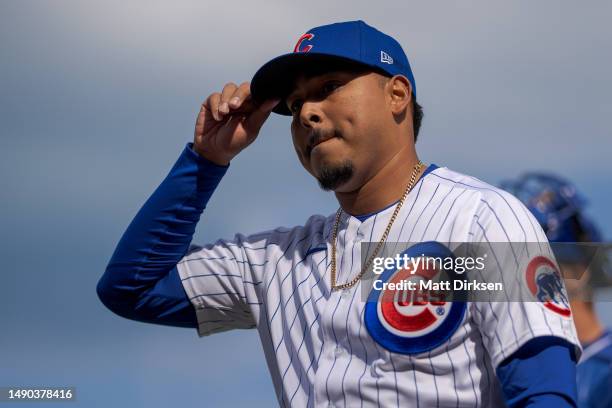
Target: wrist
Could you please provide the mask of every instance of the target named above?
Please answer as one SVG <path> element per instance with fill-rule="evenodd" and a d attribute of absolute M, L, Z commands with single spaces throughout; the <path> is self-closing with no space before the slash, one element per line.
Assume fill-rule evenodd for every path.
<path fill-rule="evenodd" d="M 225 169 L 225 170 L 229 167 L 229 163 L 227 164 L 218 164 L 222 161 L 217 162 L 213 161 L 206 157 L 200 154 L 196 149 L 194 143 L 190 142 L 186 145 L 186 149 L 194 160 L 202 165 L 206 168 L 214 168 Z"/>
<path fill-rule="evenodd" d="M 193 144 L 192 149 L 197 155 L 206 160 L 216 165 L 225 167 L 229 166 L 230 162 L 232 158 L 224 155 L 215 154 L 202 148 L 203 147 Z"/>

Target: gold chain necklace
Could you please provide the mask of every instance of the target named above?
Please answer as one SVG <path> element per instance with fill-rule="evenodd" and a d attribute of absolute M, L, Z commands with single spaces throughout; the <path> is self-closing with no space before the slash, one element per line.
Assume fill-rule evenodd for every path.
<path fill-rule="evenodd" d="M 351 288 L 353 286 L 359 281 L 368 269 L 387 238 L 391 228 L 407 196 L 414 186 L 418 175 L 423 165 L 419 160 L 414 167 L 408 185 L 395 208 L 390 220 L 381 239 L 359 274 L 355 278 L 348 282 L 336 285 L 336 246 L 337 236 L 340 219 L 342 212 L 342 208 L 339 208 L 336 214 L 332 235 L 331 273 L 331 286 L 332 290 L 345 289 Z"/>

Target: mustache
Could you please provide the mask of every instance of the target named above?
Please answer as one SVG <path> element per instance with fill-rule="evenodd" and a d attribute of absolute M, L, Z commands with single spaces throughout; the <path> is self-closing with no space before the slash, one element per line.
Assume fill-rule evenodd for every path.
<path fill-rule="evenodd" d="M 311 152 L 315 146 L 323 142 L 332 138 L 336 137 L 340 138 L 341 134 L 336 130 L 327 131 L 320 129 L 313 129 L 309 134 L 308 139 L 308 143 L 306 148 L 306 152 L 309 157 Z"/>

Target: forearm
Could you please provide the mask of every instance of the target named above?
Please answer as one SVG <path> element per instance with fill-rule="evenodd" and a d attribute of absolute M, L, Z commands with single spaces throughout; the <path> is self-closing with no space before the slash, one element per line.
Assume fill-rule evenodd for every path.
<path fill-rule="evenodd" d="M 185 297 L 176 282 L 175 269 L 176 264 L 187 252 L 200 216 L 217 185 L 226 171 L 228 167 L 218 166 L 198 156 L 190 147 L 186 147 L 168 175 L 139 211 L 126 230 L 117 246 L 104 274 L 98 283 L 97 290 L 100 299 L 108 308 L 125 317 L 140 320 L 169 324 L 188 325 L 189 315 L 181 314 L 176 321 L 157 321 L 154 316 L 165 315 L 162 309 L 185 309 Z"/>

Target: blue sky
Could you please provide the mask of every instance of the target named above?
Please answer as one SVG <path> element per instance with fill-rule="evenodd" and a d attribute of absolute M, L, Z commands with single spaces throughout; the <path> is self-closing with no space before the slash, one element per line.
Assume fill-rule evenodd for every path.
<path fill-rule="evenodd" d="M 95 296 L 95 286 L 124 228 L 191 138 L 195 116 L 203 99 L 229 81 L 248 81 L 257 68 L 271 58 L 291 50 L 297 38 L 309 28 L 334 21 L 361 19 L 399 39 L 411 61 L 426 119 L 417 146 L 421 159 L 476 176 L 492 184 L 526 170 L 545 169 L 570 178 L 591 201 L 589 211 L 608 238 L 612 236 L 612 218 L 609 214 L 612 140 L 609 122 L 611 111 L 612 35 L 608 20 L 612 10 L 610 2 L 509 1 L 493 3 L 485 1 L 449 2 L 425 5 L 420 2 L 310 1 L 306 3 L 269 2 L 146 1 L 57 1 L 9 0 L 0 4 L 0 162 L 3 283 L 0 287 L 1 350 L 0 385 L 76 385 L 79 406 L 167 406 L 171 400 L 185 406 L 231 407 L 247 403 L 260 407 L 276 404 L 256 332 L 240 331 L 199 339 L 194 331 L 161 327 L 122 320 L 104 309 Z M 332 213 L 338 204 L 300 166 L 291 145 L 288 119 L 274 116 L 265 125 L 257 142 L 232 162 L 230 170 L 210 204 L 194 240 L 199 243 L 280 226 L 300 225 L 312 213 Z M 600 305 L 603 319 L 612 325 L 612 307 Z"/>

